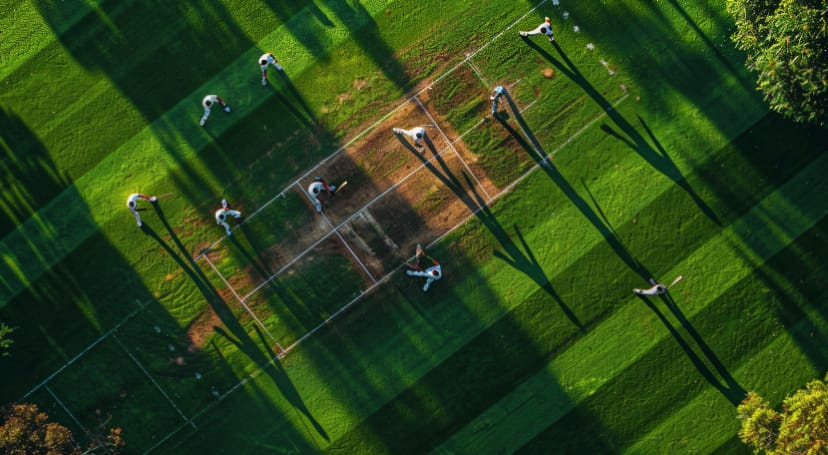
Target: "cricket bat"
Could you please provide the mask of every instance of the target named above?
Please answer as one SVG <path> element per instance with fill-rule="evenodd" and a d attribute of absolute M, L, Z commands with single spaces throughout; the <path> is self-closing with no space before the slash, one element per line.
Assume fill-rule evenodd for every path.
<path fill-rule="evenodd" d="M 679 282 L 683 279 L 683 276 L 680 275 L 675 279 L 673 281 L 670 285 L 669 287 L 671 287 L 678 283 Z"/>
<path fill-rule="evenodd" d="M 338 192 L 347 186 L 348 182 L 347 180 L 345 181 L 344 181 L 337 187 L 336 192 Z"/>

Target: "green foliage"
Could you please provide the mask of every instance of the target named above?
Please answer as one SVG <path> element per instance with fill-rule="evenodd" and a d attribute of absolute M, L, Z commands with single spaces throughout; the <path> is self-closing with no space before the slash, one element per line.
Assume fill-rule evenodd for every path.
<path fill-rule="evenodd" d="M 815 455 L 824 453 L 828 448 L 828 383 L 828 375 L 826 375 L 826 382 L 815 380 L 807 384 L 805 389 L 799 390 L 784 400 L 781 414 L 769 407 L 769 403 L 754 392 L 750 392 L 747 397 L 737 408 L 740 417 L 743 421 L 739 435 L 740 439 L 757 453 L 762 452 L 769 454 L 802 454 Z"/>
<path fill-rule="evenodd" d="M 732 38 L 738 48 L 747 52 L 747 67 L 758 73 L 757 88 L 764 94 L 772 109 L 798 122 L 807 122 L 825 125 L 827 121 L 825 107 L 828 103 L 828 26 L 825 19 L 828 14 L 828 0 L 728 0 L 727 7 L 736 20 L 737 29 Z"/>
<path fill-rule="evenodd" d="M 0 356 L 4 357 L 9 355 L 8 350 L 12 343 L 13 345 L 13 340 L 8 337 L 15 329 L 8 326 L 4 323 L 0 323 Z"/>

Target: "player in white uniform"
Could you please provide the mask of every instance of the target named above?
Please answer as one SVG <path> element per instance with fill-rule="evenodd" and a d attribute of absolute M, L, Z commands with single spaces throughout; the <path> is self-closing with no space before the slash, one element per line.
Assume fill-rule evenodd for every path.
<path fill-rule="evenodd" d="M 317 176 L 308 188 L 308 192 L 312 199 L 318 213 L 322 213 L 322 201 L 319 197 L 323 192 L 327 193 L 329 198 L 335 196 L 336 189 L 336 185 L 330 185 L 323 179 Z"/>
<path fill-rule="evenodd" d="M 409 130 L 398 128 L 393 128 L 392 131 L 396 134 L 401 135 L 405 135 L 409 137 L 413 140 L 415 147 L 422 148 L 423 146 L 421 141 L 424 141 L 426 137 L 426 132 L 425 128 L 421 127 L 416 127 Z"/>
<path fill-rule="evenodd" d="M 266 53 L 261 56 L 258 61 L 262 72 L 262 85 L 264 86 L 268 84 L 267 77 L 267 69 L 269 65 L 273 65 L 276 69 L 280 71 L 284 71 L 283 67 L 281 66 L 275 58 L 272 53 Z"/>
<path fill-rule="evenodd" d="M 427 292 L 430 286 L 433 282 L 442 279 L 442 270 L 439 262 L 427 255 L 420 245 L 418 243 L 415 258 L 415 265 L 408 265 L 414 270 L 407 270 L 406 272 L 408 276 L 424 277 L 428 279 L 423 287 L 423 291 Z M 419 264 L 419 258 L 424 258 L 431 261 L 432 265 L 426 269 L 422 269 Z"/>
<path fill-rule="evenodd" d="M 143 223 L 137 207 L 137 203 L 138 199 L 142 199 L 147 200 L 153 203 L 157 202 L 157 198 L 154 196 L 151 197 L 140 193 L 136 193 L 130 195 L 127 200 L 127 206 L 133 214 L 136 220 L 138 226 L 141 227 Z"/>
<path fill-rule="evenodd" d="M 645 289 L 633 289 L 634 293 L 638 295 L 650 296 L 666 294 L 667 290 L 667 286 L 657 283 L 654 278 L 650 278 L 650 284 L 652 284 L 652 287 Z"/>
<path fill-rule="evenodd" d="M 520 31 L 519 33 L 521 37 L 524 37 L 536 35 L 543 34 L 547 36 L 550 42 L 554 42 L 553 32 L 551 24 L 551 21 L 549 17 L 545 17 L 544 22 L 534 29 L 528 32 L 524 31 Z"/>
<path fill-rule="evenodd" d="M 227 216 L 231 216 L 237 219 L 241 217 L 241 212 L 234 210 L 229 209 L 229 206 L 226 199 L 222 199 L 222 207 L 215 212 L 216 223 L 224 227 L 228 236 L 232 235 L 232 232 L 226 220 Z"/>
<path fill-rule="evenodd" d="M 204 97 L 202 103 L 204 110 L 202 118 L 200 120 L 200 125 L 204 126 L 207 120 L 210 115 L 212 107 L 217 104 L 221 105 L 224 111 L 228 113 L 231 111 L 229 106 L 224 102 L 220 96 L 211 94 Z"/>
<path fill-rule="evenodd" d="M 492 115 L 495 115 L 497 111 L 499 99 L 505 92 L 507 90 L 502 86 L 496 86 L 493 90 L 491 94 L 490 99 L 492 102 Z"/>

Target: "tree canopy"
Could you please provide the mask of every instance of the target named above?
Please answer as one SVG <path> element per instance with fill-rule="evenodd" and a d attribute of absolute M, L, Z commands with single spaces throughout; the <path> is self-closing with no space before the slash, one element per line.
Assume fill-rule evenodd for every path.
<path fill-rule="evenodd" d="M 747 68 L 758 73 L 757 87 L 764 95 L 772 109 L 796 121 L 826 125 L 828 121 L 826 110 L 828 106 L 828 27 L 826 19 L 828 15 L 828 0 L 727 0 L 727 10 L 735 17 L 737 29 L 732 37 L 738 48 L 747 52 Z"/>
<path fill-rule="evenodd" d="M 757 453 L 762 452 L 771 455 L 815 455 L 828 453 L 828 383 L 828 375 L 826 375 L 825 382 L 817 380 L 808 383 L 806 387 L 785 398 L 783 402 L 782 411 L 778 412 L 770 407 L 767 401 L 754 392 L 750 392 L 737 409 L 742 425 L 739 434 L 740 439 Z"/>
<path fill-rule="evenodd" d="M 120 428 L 106 429 L 106 422 L 98 426 L 101 434 L 89 434 L 91 442 L 89 448 L 83 451 L 70 430 L 61 424 L 49 421 L 49 416 L 38 409 L 37 405 L 31 404 L 13 404 L 0 407 L 0 453 L 11 455 L 78 455 L 95 453 L 100 449 L 108 453 L 117 453 L 118 448 L 124 446 Z"/>

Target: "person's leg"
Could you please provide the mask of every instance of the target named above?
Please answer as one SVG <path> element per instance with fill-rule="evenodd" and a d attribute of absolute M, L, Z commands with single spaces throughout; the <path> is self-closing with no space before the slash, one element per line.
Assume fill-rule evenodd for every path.
<path fill-rule="evenodd" d="M 224 227 L 227 235 L 229 236 L 232 235 L 232 232 L 229 225 L 226 221 L 222 221 L 221 220 L 220 225 Z"/>
<path fill-rule="evenodd" d="M 313 200 L 313 202 L 315 206 L 317 212 L 320 213 L 322 212 L 322 206 L 321 202 L 318 197 L 314 197 Z"/>
<path fill-rule="evenodd" d="M 241 216 L 241 212 L 236 210 L 229 210 L 228 209 L 227 214 L 234 217 L 235 218 L 240 218 Z"/>
<path fill-rule="evenodd" d="M 138 226 L 141 227 L 142 225 L 142 220 L 138 211 L 133 209 L 131 209 L 132 212 L 136 220 Z"/>
<path fill-rule="evenodd" d="M 210 108 L 204 108 L 204 110 L 202 118 L 200 120 L 200 125 L 203 126 L 204 126 L 209 116 L 210 116 L 211 110 Z"/>
<path fill-rule="evenodd" d="M 430 286 L 435 280 L 434 278 L 429 277 L 424 286 L 423 289 L 424 292 L 427 292 Z"/>

